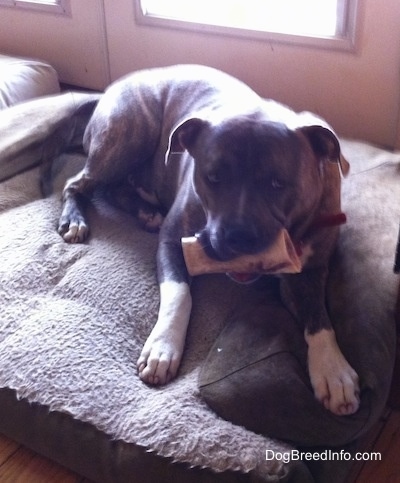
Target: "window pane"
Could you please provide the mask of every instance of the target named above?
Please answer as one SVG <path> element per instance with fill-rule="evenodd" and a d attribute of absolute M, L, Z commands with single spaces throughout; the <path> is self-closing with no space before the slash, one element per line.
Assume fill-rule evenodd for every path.
<path fill-rule="evenodd" d="M 0 0 L 0 6 L 3 5 L 14 8 L 19 9 L 26 9 L 38 11 L 45 11 L 57 14 L 70 14 L 70 9 L 69 0 Z"/>
<path fill-rule="evenodd" d="M 146 15 L 211 25 L 224 26 L 252 30 L 311 36 L 334 37 L 337 31 L 337 22 L 338 0 L 204 0 L 200 2 L 196 0 L 141 0 L 142 11 Z"/>

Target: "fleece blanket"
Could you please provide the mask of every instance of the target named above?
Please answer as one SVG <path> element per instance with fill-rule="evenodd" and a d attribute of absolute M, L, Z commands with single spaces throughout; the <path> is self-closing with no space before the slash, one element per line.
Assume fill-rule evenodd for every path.
<path fill-rule="evenodd" d="M 18 397 L 47 406 L 50 411 L 64 412 L 105 432 L 113 438 L 136 444 L 156 453 L 193 466 L 206 467 L 218 472 L 229 470 L 244 472 L 253 471 L 268 481 L 270 475 L 280 475 L 286 471 L 281 461 L 264 459 L 266 448 L 280 453 L 290 448 L 286 444 L 254 433 L 219 418 L 200 398 L 197 381 L 201 364 L 215 339 L 238 302 L 252 304 L 252 288 L 237 285 L 223 275 L 199 276 L 193 283 L 194 309 L 187 339 L 187 344 L 178 378 L 165 387 L 151 388 L 142 383 L 136 373 L 135 364 L 141 348 L 155 321 L 158 307 L 158 292 L 155 274 L 155 254 L 158 236 L 141 231 L 133 218 L 112 208 L 99 195 L 89 209 L 91 236 L 87 244 L 67 245 L 55 231 L 60 210 L 60 190 L 65 178 L 78 170 L 83 161 L 82 156 L 62 156 L 53 168 L 56 179 L 53 196 L 42 200 L 39 190 L 39 169 L 34 168 L 2 182 L 0 186 L 0 386 L 15 389 Z M 352 142 L 344 142 L 344 149 L 356 173 L 387 163 L 398 167 L 400 155 Z M 394 253 L 397 219 L 386 241 Z M 390 278 L 390 291 L 394 293 L 395 282 Z"/>
<path fill-rule="evenodd" d="M 197 387 L 198 373 L 202 362 L 232 309 L 232 301 L 251 299 L 251 290 L 244 290 L 223 275 L 198 277 L 194 284 L 194 311 L 188 335 L 187 347 L 179 377 L 166 387 L 154 388 L 144 385 L 137 376 L 135 365 L 142 346 L 155 322 L 158 308 L 158 291 L 155 274 L 155 255 L 157 235 L 147 233 L 138 228 L 135 219 L 114 210 L 99 198 L 88 213 L 92 229 L 90 241 L 82 245 L 67 245 L 57 233 L 56 226 L 60 208 L 59 188 L 65 179 L 60 174 L 55 196 L 42 200 L 38 188 L 39 170 L 35 168 L 2 183 L 0 187 L 0 250 L 1 254 L 0 277 L 1 322 L 0 331 L 0 386 L 15 389 L 19 397 L 48 406 L 51 411 L 60 411 L 93 425 L 113 438 L 140 445 L 156 453 L 193 466 L 207 467 L 219 472 L 230 469 L 245 472 L 252 470 L 265 477 L 283 471 L 281 462 L 265 461 L 265 449 L 284 451 L 288 446 L 251 432 L 218 418 L 201 399 Z M 79 165 L 81 160 L 67 156 L 68 168 Z"/>

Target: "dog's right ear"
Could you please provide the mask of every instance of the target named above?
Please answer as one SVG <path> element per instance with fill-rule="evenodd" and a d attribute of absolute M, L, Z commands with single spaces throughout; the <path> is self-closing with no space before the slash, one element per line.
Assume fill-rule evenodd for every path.
<path fill-rule="evenodd" d="M 198 118 L 189 118 L 176 126 L 172 131 L 169 138 L 168 148 L 166 154 L 165 161 L 167 163 L 171 154 L 182 154 L 186 150 L 190 153 L 202 129 L 208 124 L 205 120 Z"/>

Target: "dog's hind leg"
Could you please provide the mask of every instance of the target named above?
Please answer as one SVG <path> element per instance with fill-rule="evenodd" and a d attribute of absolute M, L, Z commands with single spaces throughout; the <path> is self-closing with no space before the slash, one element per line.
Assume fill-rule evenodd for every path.
<path fill-rule="evenodd" d="M 131 176 L 128 176 L 128 179 L 120 185 L 112 186 L 104 192 L 109 203 L 119 209 L 134 216 L 138 221 L 140 226 L 145 230 L 149 232 L 158 232 L 162 224 L 164 218 L 161 212 L 161 207 L 153 194 L 148 193 L 140 187 L 136 188 L 131 180 Z"/>
<path fill-rule="evenodd" d="M 74 152 L 81 151 L 83 146 L 83 138 L 86 127 L 91 117 L 100 97 L 94 95 L 85 101 L 81 101 L 77 108 L 70 116 L 63 119 L 55 130 L 48 137 L 44 142 L 42 148 L 42 156 L 40 168 L 40 186 L 43 197 L 51 195 L 53 191 L 52 182 L 52 169 L 54 160 L 63 153 L 70 151 Z"/>
<path fill-rule="evenodd" d="M 89 195 L 93 189 L 95 185 L 84 169 L 73 177 L 68 180 L 63 191 L 63 210 L 59 222 L 58 231 L 65 241 L 71 243 L 81 243 L 88 237 L 89 229 L 84 213 L 84 205 L 85 197 Z"/>

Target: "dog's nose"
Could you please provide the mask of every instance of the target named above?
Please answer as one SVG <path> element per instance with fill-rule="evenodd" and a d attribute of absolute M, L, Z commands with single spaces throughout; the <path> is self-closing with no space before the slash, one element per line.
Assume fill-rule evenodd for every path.
<path fill-rule="evenodd" d="M 260 242 L 258 233 L 255 227 L 249 224 L 241 224 L 237 223 L 229 226 L 225 228 L 224 235 L 226 245 L 232 252 L 246 254 L 250 254 L 258 251 Z"/>

